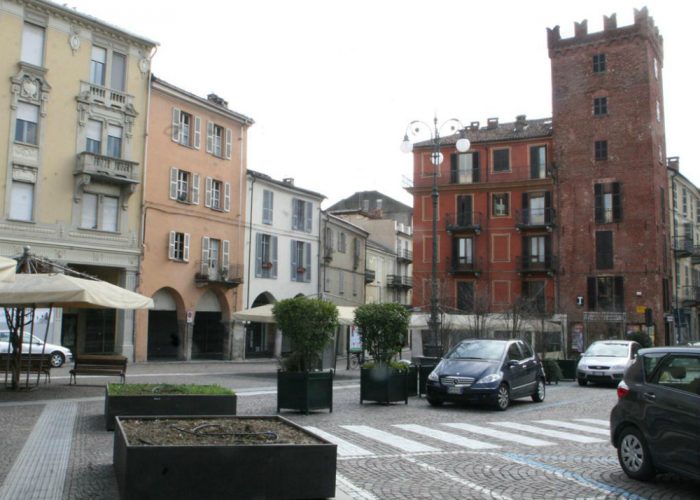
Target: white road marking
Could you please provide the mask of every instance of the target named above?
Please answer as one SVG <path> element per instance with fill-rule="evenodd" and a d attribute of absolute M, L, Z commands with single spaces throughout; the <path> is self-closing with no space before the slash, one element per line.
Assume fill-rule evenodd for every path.
<path fill-rule="evenodd" d="M 344 496 L 350 496 L 354 500 L 380 500 L 371 493 L 358 487 L 353 484 L 347 479 L 339 474 L 336 473 L 336 490 L 339 484 L 344 488 L 349 490 L 348 492 L 342 491 L 347 494 Z M 338 492 L 336 492 L 336 497 L 339 497 Z"/>
<path fill-rule="evenodd" d="M 304 428 L 337 445 L 338 456 L 363 456 L 374 455 L 373 453 L 365 449 L 355 445 L 343 439 L 313 426 L 305 426 Z"/>
<path fill-rule="evenodd" d="M 580 419 L 573 419 L 573 420 L 580 422 L 598 425 L 608 428 L 610 427 L 610 425 L 609 421 L 600 419 L 599 419 L 578 418 Z"/>
<path fill-rule="evenodd" d="M 545 420 L 547 419 L 535 421 L 538 423 L 540 423 L 573 430 L 590 433 L 607 436 L 610 434 L 609 430 L 567 422 L 563 421 L 551 420 Z"/>
<path fill-rule="evenodd" d="M 606 440 L 584 436 L 580 436 L 568 433 L 547 429 L 543 429 L 538 427 L 512 422 L 491 422 L 492 425 L 518 430 L 535 434 L 582 443 L 594 443 L 605 442 Z"/>
<path fill-rule="evenodd" d="M 480 434 L 503 440 L 510 441 L 531 446 L 546 446 L 555 445 L 555 443 L 504 431 L 463 423 L 446 423 L 441 425 L 467 431 L 473 433 Z"/>
<path fill-rule="evenodd" d="M 341 427 L 366 437 L 410 453 L 417 452 L 437 452 L 441 450 L 406 438 L 367 426 L 346 425 Z"/>
<path fill-rule="evenodd" d="M 466 448 L 473 449 L 493 449 L 500 448 L 500 446 L 495 444 L 470 439 L 454 434 L 418 425 L 410 424 L 396 424 L 395 427 L 412 432 L 438 440 L 442 441 Z"/>

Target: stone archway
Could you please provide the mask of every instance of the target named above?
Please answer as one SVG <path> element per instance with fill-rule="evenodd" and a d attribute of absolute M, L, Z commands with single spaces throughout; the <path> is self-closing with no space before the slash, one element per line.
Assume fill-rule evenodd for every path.
<path fill-rule="evenodd" d="M 225 324 L 226 318 L 223 317 L 221 303 L 219 297 L 211 290 L 207 290 L 202 295 L 197 304 L 192 333 L 191 359 L 225 359 L 225 341 L 229 330 Z"/>
<path fill-rule="evenodd" d="M 183 348 L 185 341 L 186 326 L 178 320 L 178 299 L 177 292 L 168 288 L 164 288 L 157 291 L 153 296 L 154 308 L 148 311 L 148 332 L 147 355 L 148 361 L 157 360 L 183 359 Z"/>
<path fill-rule="evenodd" d="M 256 322 L 252 322 L 246 325 L 245 358 L 251 358 L 272 357 L 274 353 L 274 341 L 275 331 L 272 324 Z M 257 296 L 253 302 L 252 307 L 257 307 L 277 302 L 273 296 L 267 292 L 263 292 Z"/>

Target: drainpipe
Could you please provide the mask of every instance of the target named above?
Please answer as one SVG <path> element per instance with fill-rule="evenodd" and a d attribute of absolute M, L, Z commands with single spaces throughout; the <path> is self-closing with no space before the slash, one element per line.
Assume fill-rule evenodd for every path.
<path fill-rule="evenodd" d="M 254 185 L 256 180 L 255 176 L 251 175 L 250 200 L 250 217 L 248 221 L 249 229 L 249 239 L 247 252 L 248 262 L 248 275 L 246 281 L 246 309 L 250 308 L 250 293 L 251 271 L 252 242 L 252 221 L 253 217 Z"/>
<path fill-rule="evenodd" d="M 678 236 L 677 229 L 677 217 L 676 194 L 676 182 L 675 182 L 677 174 L 674 171 L 671 175 L 672 200 L 671 201 L 673 209 L 672 214 L 673 233 L 671 243 L 672 266 L 673 286 L 674 290 L 675 314 L 673 314 L 675 335 L 674 344 L 678 344 L 680 337 L 680 321 L 679 294 L 680 290 L 679 281 L 679 277 L 677 271 L 675 252 L 674 246 L 675 244 L 675 240 Z"/>

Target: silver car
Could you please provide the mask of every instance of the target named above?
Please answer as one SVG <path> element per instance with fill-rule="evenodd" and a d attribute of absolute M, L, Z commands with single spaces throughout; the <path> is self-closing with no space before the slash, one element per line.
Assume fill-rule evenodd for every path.
<path fill-rule="evenodd" d="M 61 366 L 67 361 L 72 361 L 73 357 L 72 353 L 69 348 L 44 342 L 37 337 L 25 332 L 23 340 L 22 353 L 28 355 L 31 349 L 32 354 L 38 354 L 42 353 L 50 355 L 50 362 L 52 367 L 57 368 Z M 0 353 L 7 353 L 11 351 L 9 345 L 10 331 L 0 331 Z M 30 336 L 32 339 L 32 344 L 30 347 Z"/>
<path fill-rule="evenodd" d="M 577 378 L 579 385 L 584 386 L 589 382 L 605 384 L 616 384 L 621 381 L 626 370 L 632 363 L 641 346 L 637 341 L 619 340 L 601 340 L 591 344 L 581 357 L 577 366 Z"/>

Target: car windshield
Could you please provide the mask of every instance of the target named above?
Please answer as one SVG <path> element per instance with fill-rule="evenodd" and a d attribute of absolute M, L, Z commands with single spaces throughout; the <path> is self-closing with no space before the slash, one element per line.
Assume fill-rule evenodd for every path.
<path fill-rule="evenodd" d="M 593 343 L 584 354 L 586 356 L 611 357 L 628 357 L 629 346 L 625 344 L 607 343 Z"/>
<path fill-rule="evenodd" d="M 483 341 L 475 340 L 459 343 L 446 357 L 449 359 L 471 359 L 494 360 L 498 360 L 502 358 L 506 344 L 505 342 L 497 341 Z"/>

